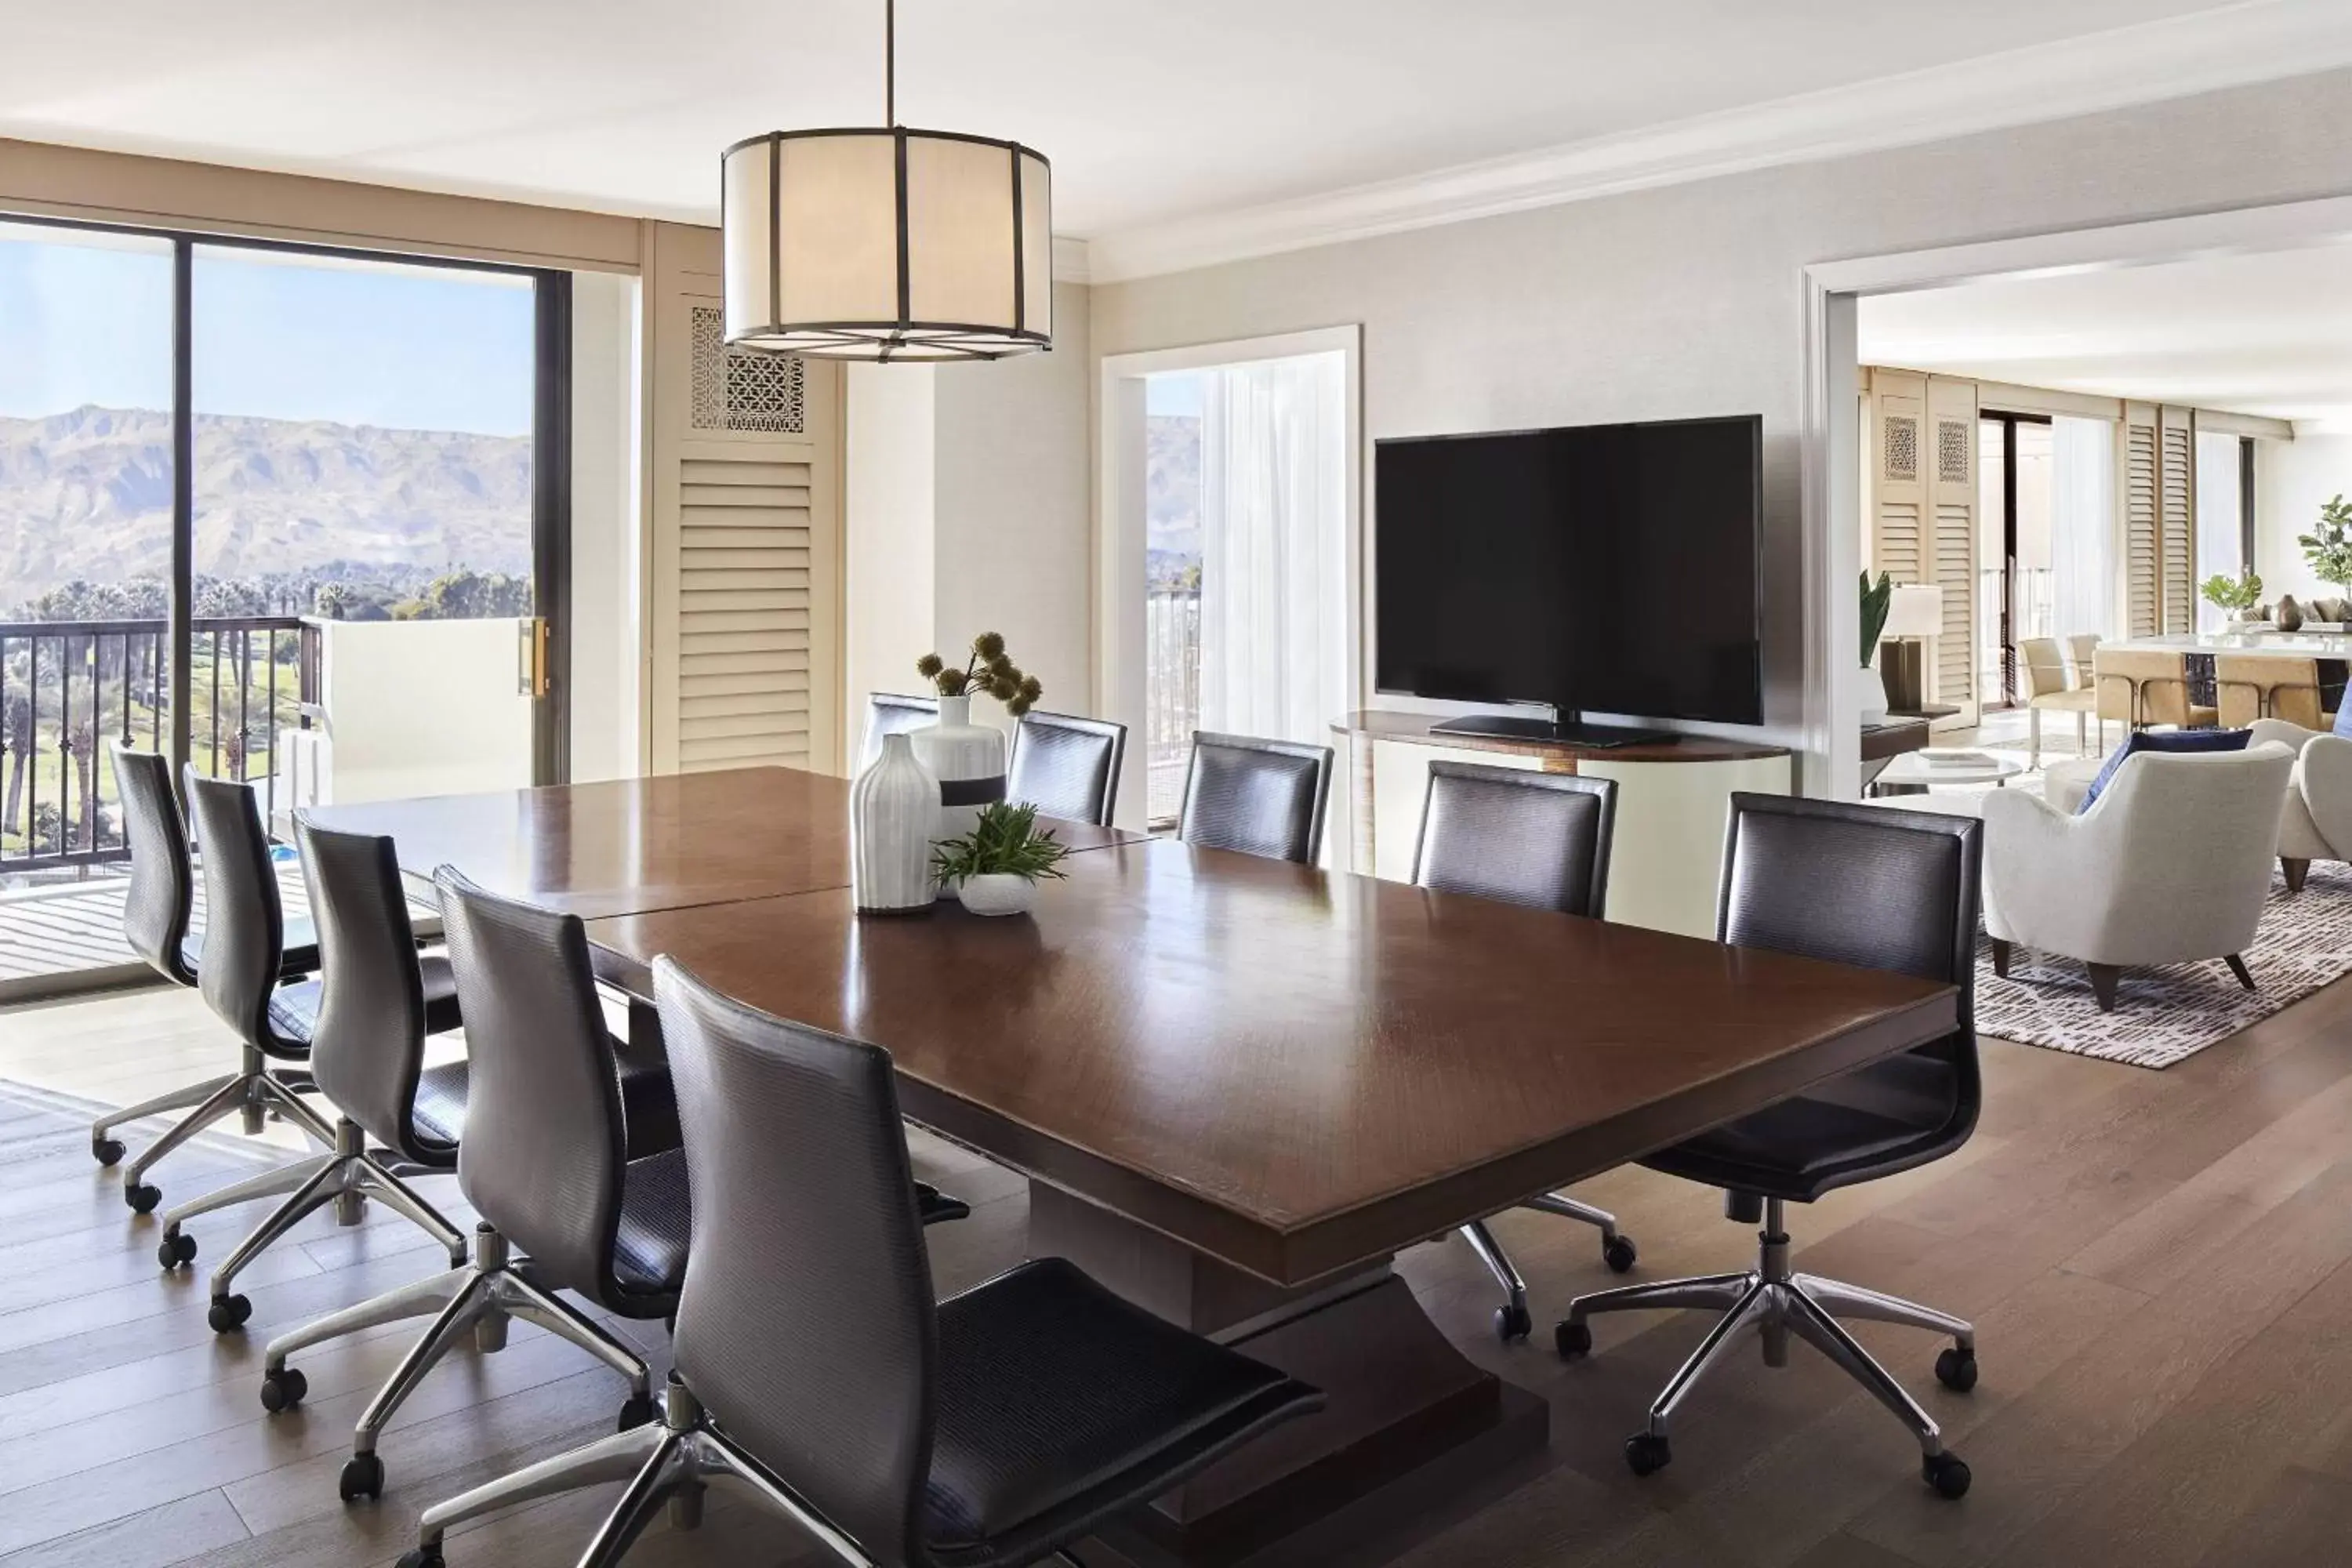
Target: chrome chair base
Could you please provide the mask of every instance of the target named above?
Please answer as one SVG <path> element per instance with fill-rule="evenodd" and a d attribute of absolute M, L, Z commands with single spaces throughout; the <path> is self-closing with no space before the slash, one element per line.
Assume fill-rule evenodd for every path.
<path fill-rule="evenodd" d="M 1498 1338 L 1507 1342 L 1526 1339 L 1531 1331 L 1525 1281 L 1486 1221 L 1474 1221 L 1457 1230 L 1506 1292 L 1506 1303 L 1496 1310 L 1494 1321 Z M 1612 1272 L 1624 1273 L 1631 1269 L 1639 1256 L 1632 1238 L 1620 1233 L 1614 1216 L 1607 1211 L 1559 1194 L 1545 1194 L 1517 1205 L 1596 1226 L 1601 1232 L 1603 1259 Z"/>
<path fill-rule="evenodd" d="M 644 1360 L 536 1280 L 530 1258 L 512 1257 L 506 1237 L 484 1224 L 475 1231 L 470 1262 L 314 1321 L 272 1340 L 266 1349 L 262 1403 L 273 1413 L 299 1403 L 305 1390 L 300 1373 L 286 1363 L 293 1352 L 334 1338 L 390 1322 L 431 1316 L 433 1321 L 365 1408 L 355 1426 L 352 1458 L 345 1466 L 340 1487 L 345 1501 L 381 1495 L 384 1470 L 373 1449 L 383 1427 L 427 1374 L 470 1330 L 478 1350 L 488 1354 L 504 1348 L 510 1319 L 532 1323 L 583 1349 L 628 1380 L 631 1392 L 619 1417 L 625 1429 L 644 1425 L 654 1414 L 648 1369 Z"/>
<path fill-rule="evenodd" d="M 299 1097 L 312 1089 L 308 1073 L 276 1069 L 260 1051 L 245 1047 L 239 1071 L 189 1086 L 110 1113 L 91 1123 L 92 1153 L 104 1165 L 119 1163 L 125 1150 L 110 1134 L 117 1126 L 176 1110 L 189 1112 L 133 1160 L 124 1172 L 124 1201 L 137 1213 L 150 1213 L 160 1204 L 161 1191 L 143 1181 L 149 1169 L 200 1132 L 234 1112 L 241 1114 L 243 1131 L 257 1136 L 272 1113 L 294 1122 L 326 1146 L 335 1144 L 334 1127 Z"/>
<path fill-rule="evenodd" d="M 1935 1371 L 1939 1381 L 1960 1393 L 1974 1388 L 1977 1378 L 1973 1328 L 1967 1321 L 1910 1301 L 1790 1269 L 1782 1200 L 1767 1198 L 1758 1267 L 1748 1271 L 1641 1284 L 1576 1297 L 1555 1333 L 1563 1357 L 1582 1356 L 1592 1348 L 1587 1320 L 1594 1314 L 1623 1310 L 1687 1309 L 1718 1310 L 1724 1313 L 1651 1405 L 1646 1428 L 1626 1441 L 1627 1460 L 1637 1475 L 1651 1474 L 1669 1462 L 1668 1425 L 1699 1382 L 1752 1331 L 1760 1338 L 1766 1365 L 1784 1366 L 1790 1334 L 1813 1346 L 1864 1388 L 1910 1429 L 1921 1448 L 1923 1479 L 1946 1497 L 1958 1498 L 1969 1489 L 1969 1467 L 1943 1447 L 1938 1425 L 1843 1325 L 1840 1317 L 1906 1325 L 1949 1335 L 1954 1344 L 1939 1355 Z"/>
<path fill-rule="evenodd" d="M 673 1529 L 698 1528 L 707 1482 L 713 1478 L 738 1480 L 765 1506 L 802 1528 L 841 1563 L 857 1568 L 876 1568 L 875 1563 L 851 1540 L 713 1428 L 692 1393 L 673 1378 L 662 1396 L 660 1420 L 613 1434 L 428 1507 L 420 1518 L 417 1546 L 398 1559 L 398 1568 L 445 1568 L 443 1546 L 447 1531 L 466 1522 L 520 1504 L 615 1480 L 627 1480 L 617 1500 L 577 1561 L 581 1568 L 614 1568 L 659 1510 L 667 1506 Z M 1054 1553 L 1054 1561 L 1086 1568 L 1067 1549 Z"/>
<path fill-rule="evenodd" d="M 193 1260 L 198 1250 L 194 1237 L 182 1234 L 186 1222 L 203 1214 L 258 1198 L 285 1194 L 285 1198 L 211 1273 L 213 1310 L 216 1329 L 239 1326 L 249 1313 L 249 1304 L 230 1290 L 236 1277 L 247 1264 L 315 1210 L 333 1203 L 338 1225 L 352 1226 L 361 1222 L 365 1198 L 373 1197 L 412 1220 L 447 1248 L 452 1268 L 462 1268 L 467 1260 L 467 1237 L 402 1179 L 404 1174 L 442 1173 L 366 1149 L 364 1131 L 346 1119 L 334 1125 L 331 1152 L 285 1165 L 212 1192 L 166 1212 L 158 1260 L 167 1269 Z"/>

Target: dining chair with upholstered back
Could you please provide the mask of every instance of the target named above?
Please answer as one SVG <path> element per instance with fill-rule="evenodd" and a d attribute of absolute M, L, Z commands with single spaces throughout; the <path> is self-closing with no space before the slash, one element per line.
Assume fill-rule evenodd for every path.
<path fill-rule="evenodd" d="M 1196 731 L 1180 816 L 1179 837 L 1190 844 L 1312 865 L 1319 858 L 1333 753 L 1325 746 Z"/>
<path fill-rule="evenodd" d="M 2094 671 L 2096 651 L 2103 639 L 2096 634 L 2075 634 L 2063 638 L 2071 677 L 2071 685 L 2078 689 L 2092 689 L 2095 684 Z"/>
<path fill-rule="evenodd" d="M 2050 711 L 2071 712 L 2075 717 L 2077 754 L 2087 753 L 2087 722 L 2096 707 L 2096 694 L 2092 689 L 2071 687 L 2059 642 L 2053 638 L 2024 638 L 2019 644 L 2026 681 L 2029 731 L 2029 768 L 2040 766 L 2042 714 Z"/>
<path fill-rule="evenodd" d="M 2116 720 L 2135 730 L 2164 725 L 2186 728 L 2216 723 L 2215 709 L 2192 703 L 2187 653 L 2165 649 L 2101 647 L 2095 653 L 2095 711 L 2100 721 Z"/>
<path fill-rule="evenodd" d="M 1007 799 L 1030 805 L 1045 816 L 1107 826 L 1115 808 L 1127 731 L 1126 726 L 1114 721 L 1033 711 L 1019 718 L 1013 735 L 1006 791 Z"/>
<path fill-rule="evenodd" d="M 937 722 L 939 708 L 937 696 L 877 692 L 869 694 L 867 716 L 859 764 L 861 771 L 879 757 L 883 739 L 889 734 L 908 732 Z"/>
<path fill-rule="evenodd" d="M 2221 652 L 2214 656 L 2218 721 L 2223 729 L 2248 729 L 2257 719 L 2275 719 L 2312 731 L 2326 729 L 2332 721 L 2324 717 L 2317 660 L 2264 655 Z"/>

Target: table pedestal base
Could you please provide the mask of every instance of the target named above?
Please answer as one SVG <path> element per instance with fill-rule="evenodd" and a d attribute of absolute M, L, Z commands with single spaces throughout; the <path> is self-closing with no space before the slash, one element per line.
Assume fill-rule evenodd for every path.
<path fill-rule="evenodd" d="M 1067 1257 L 1108 1287 L 1164 1317 L 1217 1339 L 1326 1392 L 1326 1410 L 1276 1429 L 1159 1500 L 1105 1539 L 1138 1563 L 1197 1565 L 1234 1563 L 1271 1545 L 1338 1526 L 1336 1516 L 1378 1490 L 1390 1502 L 1400 1485 L 1433 1501 L 1513 1459 L 1543 1449 L 1549 1436 L 1549 1406 L 1472 1363 L 1442 1335 L 1385 1262 L 1325 1284 L 1291 1291 L 1267 1284 L 1056 1189 L 1031 1184 L 1030 1252 Z"/>

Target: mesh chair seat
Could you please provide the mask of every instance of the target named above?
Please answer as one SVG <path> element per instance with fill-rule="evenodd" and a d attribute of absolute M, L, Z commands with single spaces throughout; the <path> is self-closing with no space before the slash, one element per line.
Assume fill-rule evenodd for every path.
<path fill-rule="evenodd" d="M 1952 1063 L 1916 1054 L 1876 1062 L 1815 1087 L 1804 1093 L 1677 1144 L 1641 1162 L 1649 1168 L 1727 1189 L 1808 1202 L 1836 1187 L 1883 1176 L 1946 1153 L 1966 1134 L 1968 1119 L 1958 1112 L 1958 1070 Z"/>
<path fill-rule="evenodd" d="M 313 921 L 307 917 L 289 916 L 284 919 L 284 936 L 279 971 L 282 976 L 290 977 L 315 973 L 320 966 L 318 937 Z M 201 929 L 183 938 L 178 947 L 183 963 L 193 972 L 200 964 L 204 938 Z"/>
<path fill-rule="evenodd" d="M 268 1005 L 272 1028 L 289 1040 L 307 1043 L 314 1038 L 324 990 L 323 982 L 312 980 L 282 986 L 272 992 Z M 426 1033 L 436 1034 L 454 1029 L 461 1025 L 455 977 L 446 958 L 428 954 L 418 959 L 425 1002 Z"/>
<path fill-rule="evenodd" d="M 463 1060 L 426 1068 L 420 1074 L 411 1114 L 412 1124 L 420 1145 L 439 1145 L 446 1148 L 450 1163 L 454 1167 L 457 1148 L 462 1138 L 467 1098 L 468 1065 Z"/>
<path fill-rule="evenodd" d="M 624 1289 L 645 1294 L 674 1294 L 683 1280 L 688 1250 L 691 1210 L 684 1152 L 675 1148 L 651 1157 L 630 1161 L 625 1168 L 613 1258 L 615 1276 Z"/>

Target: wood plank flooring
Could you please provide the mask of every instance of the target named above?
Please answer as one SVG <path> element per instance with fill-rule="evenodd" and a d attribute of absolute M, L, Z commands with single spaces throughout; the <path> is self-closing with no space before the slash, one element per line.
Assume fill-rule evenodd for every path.
<path fill-rule="evenodd" d="M 1545 1333 L 1570 1293 L 1610 1284 L 1592 1231 L 1528 1213 L 1495 1222 L 1530 1279 L 1538 1341 L 1505 1348 L 1488 1337 L 1493 1286 L 1458 1242 L 1416 1248 L 1400 1266 L 1437 1321 L 1473 1356 L 1551 1403 L 1554 1437 L 1539 1459 L 1474 1481 L 1438 1513 L 1378 1517 L 1298 1563 L 1444 1568 L 1701 1565 L 1710 1568 L 2093 1568 L 2108 1563 L 2212 1568 L 2352 1562 L 2352 984 L 2341 984 L 2164 1074 L 1988 1042 L 1988 1108 L 1976 1137 L 1956 1158 L 1792 1212 L 1800 1267 L 1931 1301 L 1978 1320 L 1983 1381 L 1965 1397 L 1932 1382 L 1933 1341 L 1902 1330 L 1859 1329 L 1936 1415 L 1977 1478 L 1967 1500 L 1947 1504 L 1921 1486 L 1908 1437 L 1865 1395 L 1801 1346 L 1782 1371 L 1743 1359 L 1706 1385 L 1676 1428 L 1674 1465 L 1645 1481 L 1624 1469 L 1619 1444 L 1705 1325 L 1687 1314 L 1597 1319 L 1595 1356 L 1564 1365 Z M 422 1505 L 609 1428 L 622 1384 L 570 1346 L 519 1325 L 504 1352 L 459 1355 L 430 1377 L 382 1443 L 391 1481 L 382 1503 L 346 1509 L 334 1489 L 352 1419 L 415 1331 L 398 1325 L 310 1352 L 307 1405 L 273 1418 L 256 1401 L 261 1346 L 273 1331 L 430 1271 L 437 1249 L 380 1207 L 349 1230 L 315 1219 L 243 1278 L 255 1314 L 245 1334 L 217 1338 L 205 1326 L 205 1268 L 258 1214 L 253 1207 L 201 1220 L 196 1269 L 166 1279 L 153 1266 L 154 1220 L 131 1218 L 71 1115 L 18 1091 L 0 1102 L 0 1566 L 376 1568 L 404 1549 Z M 226 1041 L 189 994 L 153 991 L 0 1012 L 0 1079 L 122 1101 L 226 1060 Z M 1582 1184 L 1640 1240 L 1639 1279 L 1745 1266 L 1753 1242 L 1705 1190 L 1631 1170 Z M 939 1288 L 966 1287 L 1024 1256 L 1026 1190 L 1019 1177 L 919 1135 L 918 1170 L 976 1205 L 971 1219 L 930 1233 Z M 610 1488 L 514 1510 L 450 1538 L 451 1563 L 530 1568 L 571 1563 L 612 1497 Z M 702 1531 L 649 1532 L 630 1561 L 653 1565 L 815 1563 L 808 1545 L 744 1501 L 715 1493 Z M 236 1176 L 283 1152 L 224 1136 L 159 1166 L 168 1201 Z M 615 1324 L 661 1363 L 659 1326 Z"/>

